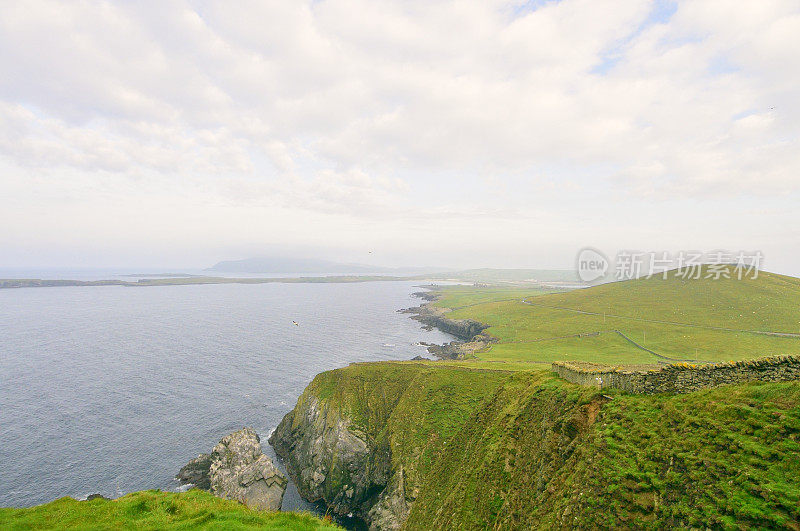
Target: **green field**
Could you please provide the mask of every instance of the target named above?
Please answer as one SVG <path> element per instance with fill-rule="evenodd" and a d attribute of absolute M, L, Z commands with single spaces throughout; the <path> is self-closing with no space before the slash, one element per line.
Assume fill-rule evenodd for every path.
<path fill-rule="evenodd" d="M 686 280 L 678 277 L 673 270 L 666 279 L 660 277 L 646 278 L 557 293 L 529 287 L 500 287 L 446 286 L 441 288 L 442 298 L 435 304 L 450 309 L 448 316 L 454 319 L 472 319 L 491 325 L 487 332 L 500 340 L 476 355 L 478 360 L 506 364 L 513 369 L 560 360 L 578 360 L 617 365 L 665 363 L 678 361 L 707 362 L 733 361 L 775 355 L 800 355 L 800 279 L 762 272 L 754 279 L 708 279 Z"/>
<path fill-rule="evenodd" d="M 149 530 L 172 529 L 213 529 L 234 530 L 257 529 L 296 531 L 335 529 L 339 528 L 308 514 L 284 512 L 267 513 L 251 510 L 237 502 L 221 499 L 201 490 L 191 490 L 184 493 L 171 493 L 156 491 L 144 491 L 129 494 L 115 500 L 96 499 L 89 501 L 79 501 L 67 497 L 39 506 L 24 509 L 0 508 L 0 528 L 13 530 L 42 529 L 126 529 Z"/>

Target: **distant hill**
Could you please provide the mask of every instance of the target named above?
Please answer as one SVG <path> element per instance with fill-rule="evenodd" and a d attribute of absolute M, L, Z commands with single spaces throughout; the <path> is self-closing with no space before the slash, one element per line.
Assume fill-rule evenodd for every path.
<path fill-rule="evenodd" d="M 408 268 L 395 268 L 353 263 L 343 263 L 318 259 L 274 257 L 257 257 L 239 260 L 223 261 L 216 264 L 206 270 L 221 273 L 275 274 L 284 275 L 390 275 L 394 276 L 419 274 L 444 271 L 447 269 L 430 267 Z"/>
<path fill-rule="evenodd" d="M 431 274 L 430 279 L 454 279 L 466 281 L 485 282 L 523 282 L 527 281 L 550 282 L 571 282 L 580 283 L 580 280 L 574 270 L 525 269 L 480 268 Z"/>
<path fill-rule="evenodd" d="M 292 276 L 297 275 L 371 275 L 414 276 L 432 280 L 455 280 L 473 282 L 522 282 L 526 281 L 551 282 L 557 281 L 570 282 L 580 282 L 573 270 L 505 269 L 488 268 L 460 270 L 438 267 L 390 267 L 353 263 L 346 263 L 317 259 L 272 256 L 268 257 L 256 257 L 239 260 L 222 261 L 205 270 L 220 273 L 236 273 L 282 275 Z"/>
<path fill-rule="evenodd" d="M 739 281 L 733 268 L 726 269 L 727 278 L 706 278 L 710 270 L 704 268 L 700 279 L 685 279 L 672 270 L 665 280 L 659 276 L 611 283 L 564 293 L 537 294 L 516 288 L 480 289 L 462 286 L 450 287 L 441 290 L 443 296 L 437 305 L 455 309 L 447 315 L 453 319 L 472 319 L 489 325 L 487 332 L 501 340 L 488 351 L 478 354 L 479 359 L 509 362 L 550 362 L 558 360 L 586 361 L 616 365 L 685 361 L 694 362 L 723 362 L 779 355 L 800 355 L 800 279 L 761 271 L 756 279 L 748 278 Z"/>

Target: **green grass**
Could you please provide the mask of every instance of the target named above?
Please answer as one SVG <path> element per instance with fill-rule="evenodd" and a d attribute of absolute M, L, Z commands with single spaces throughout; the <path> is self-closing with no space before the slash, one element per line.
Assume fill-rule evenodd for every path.
<path fill-rule="evenodd" d="M 671 272 L 667 279 L 656 277 L 614 283 L 567 292 L 551 293 L 528 287 L 493 287 L 451 286 L 442 288 L 438 306 L 452 309 L 448 316 L 455 319 L 472 319 L 491 325 L 487 332 L 501 340 L 486 351 L 476 354 L 479 360 L 505 363 L 517 369 L 525 365 L 570 359 L 613 364 L 649 364 L 674 360 L 689 360 L 703 362 L 721 362 L 776 355 L 800 354 L 800 337 L 780 337 L 757 332 L 800 333 L 800 279 L 762 272 L 757 279 L 713 279 L 683 280 Z M 657 354 L 638 348 L 616 331 Z"/>
<path fill-rule="evenodd" d="M 327 523 L 309 514 L 285 512 L 266 513 L 252 510 L 236 502 L 218 498 L 204 491 L 193 490 L 183 493 L 171 493 L 152 490 L 132 493 L 115 500 L 96 499 L 91 501 L 80 501 L 67 497 L 39 506 L 23 509 L 0 508 L 0 528 L 14 530 L 37 529 L 74 529 L 97 530 L 125 529 L 148 530 L 173 529 L 218 529 L 233 530 L 260 529 L 296 531 L 338 529 L 335 525 Z"/>
<path fill-rule="evenodd" d="M 454 310 L 458 310 L 495 302 L 508 302 L 519 301 L 527 297 L 532 297 L 552 292 L 542 288 L 525 286 L 517 287 L 502 287 L 442 286 L 438 288 L 443 298 L 433 304 L 438 306 Z"/>
<path fill-rule="evenodd" d="M 626 395 L 612 390 L 612 401 L 596 390 L 569 384 L 543 370 L 518 373 L 506 382 L 443 447 L 441 455 L 425 477 L 408 520 L 409 529 L 508 529 L 569 527 L 586 528 L 710 528 L 797 527 L 800 517 L 800 439 L 800 382 L 739 384 L 685 395 L 664 396 Z"/>

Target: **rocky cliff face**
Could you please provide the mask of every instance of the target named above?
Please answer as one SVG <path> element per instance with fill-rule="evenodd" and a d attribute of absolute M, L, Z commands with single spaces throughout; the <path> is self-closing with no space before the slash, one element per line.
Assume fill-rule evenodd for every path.
<path fill-rule="evenodd" d="M 482 332 L 489 326 L 482 323 L 468 319 L 448 319 L 446 310 L 428 304 L 406 309 L 400 312 L 411 314 L 411 318 L 422 323 L 427 330 L 435 328 L 455 336 L 459 339 L 442 345 L 428 345 L 428 352 L 442 359 L 462 359 L 472 357 L 473 353 L 484 348 L 489 344 L 498 340 L 494 337 Z M 437 293 L 420 292 L 413 295 L 432 301 L 439 297 Z"/>
<path fill-rule="evenodd" d="M 468 319 L 456 320 L 447 318 L 444 310 L 428 304 L 418 307 L 409 309 L 404 311 L 413 314 L 411 318 L 420 322 L 427 327 L 436 328 L 452 335 L 462 340 L 467 341 L 472 340 L 489 326 L 473 320 Z"/>
<path fill-rule="evenodd" d="M 390 473 L 390 453 L 386 446 L 376 444 L 374 440 L 345 417 L 315 397 L 310 397 L 286 415 L 269 440 L 278 455 L 285 459 L 287 467 L 302 496 L 309 501 L 323 501 L 331 510 L 340 515 L 352 514 L 367 521 L 377 518 L 387 520 L 382 511 L 371 513 L 371 509 L 381 501 Z M 383 502 L 387 508 L 396 504 Z M 391 523 L 385 528 L 396 527 Z"/>
<path fill-rule="evenodd" d="M 300 397 L 294 410 L 285 416 L 270 438 L 270 442 L 282 458 L 301 495 L 307 500 L 324 502 L 332 511 L 340 515 L 352 514 L 366 521 L 372 529 L 397 529 L 403 525 L 422 487 L 425 475 L 446 442 L 507 375 L 496 372 L 484 372 L 455 369 L 440 370 L 428 364 L 356 364 L 347 368 L 319 374 Z"/>
<path fill-rule="evenodd" d="M 183 483 L 192 483 L 195 487 L 205 489 L 222 498 L 236 500 L 256 509 L 270 511 L 276 511 L 280 509 L 287 482 L 286 478 L 262 452 L 259 436 L 251 428 L 244 428 L 225 437 L 215 446 L 211 454 L 202 454 L 183 467 L 176 477 Z"/>
<path fill-rule="evenodd" d="M 200 454 L 197 458 L 193 459 L 181 468 L 176 477 L 183 485 L 190 484 L 197 488 L 204 490 L 210 490 L 211 486 L 210 484 L 209 471 L 211 464 L 211 454 Z"/>

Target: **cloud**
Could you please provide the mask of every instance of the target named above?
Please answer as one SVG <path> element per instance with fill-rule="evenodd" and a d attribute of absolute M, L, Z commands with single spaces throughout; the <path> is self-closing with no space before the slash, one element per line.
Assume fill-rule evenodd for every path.
<path fill-rule="evenodd" d="M 212 189 L 224 199 L 362 218 L 443 219 L 473 219 L 469 212 L 498 216 L 546 210 L 542 197 L 557 198 L 566 210 L 583 208 L 572 197 L 608 194 L 657 202 L 689 197 L 716 200 L 800 193 L 800 46 L 800 9 L 793 0 L 766 0 L 733 6 L 721 0 L 507 2 L 479 0 L 434 2 L 355 0 L 223 2 L 121 3 L 98 1 L 67 3 L 34 0 L 0 7 L 0 157 L 15 171 L 0 177 L 6 189 L 16 189 L 32 168 L 43 181 L 77 179 L 84 183 L 145 178 L 184 192 L 189 201 Z M 534 191 L 560 183 L 545 195 Z"/>
<path fill-rule="evenodd" d="M 688 184 L 724 174 L 746 188 L 752 176 L 746 173 L 731 174 L 704 161 L 696 167 L 676 153 L 703 149 L 734 157 L 740 151 L 733 116 L 752 108 L 759 113 L 778 105 L 780 117 L 749 141 L 767 147 L 783 136 L 794 114 L 798 69 L 780 67 L 800 61 L 793 37 L 800 29 L 800 15 L 790 2 L 761 2 L 733 10 L 725 2 L 681 2 L 669 21 L 645 25 L 653 5 L 641 0 L 617 2 L 612 10 L 602 3 L 579 0 L 550 3 L 514 16 L 512 6 L 494 2 L 404 3 L 344 0 L 312 3 L 253 2 L 234 9 L 223 3 L 153 5 L 28 3 L 5 7 L 2 70 L 7 73 L 0 89 L 6 104 L 23 104 L 81 134 L 56 136 L 61 146 L 49 158 L 71 164 L 76 152 L 92 150 L 92 130 L 100 128 L 104 137 L 146 146 L 147 140 L 128 125 L 137 121 L 145 129 L 170 131 L 168 151 L 189 156 L 205 138 L 261 153 L 284 171 L 298 154 L 320 164 L 377 169 L 402 167 L 420 171 L 452 168 L 514 169 L 568 161 L 579 171 L 582 165 L 602 163 L 617 165 L 622 173 L 636 176 L 635 168 L 659 158 L 666 175 Z M 101 167 L 123 169 L 147 162 L 123 155 L 111 162 L 86 154 Z M 247 171 L 248 164 L 224 162 L 225 150 L 218 159 L 219 172 Z M 603 76 L 593 70 L 613 48 L 616 62 Z M 707 70 L 722 56 L 734 70 L 714 76 Z M 160 171 L 169 159 L 155 152 L 144 151 Z M 4 151 L 24 164 L 32 153 Z M 107 145 L 109 153 L 125 148 Z"/>

